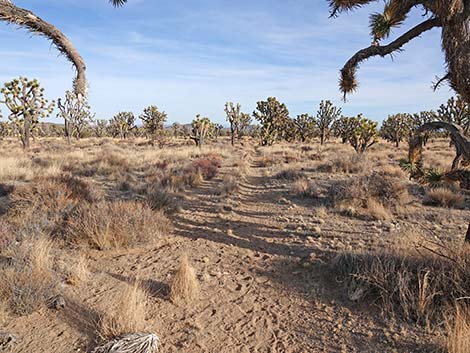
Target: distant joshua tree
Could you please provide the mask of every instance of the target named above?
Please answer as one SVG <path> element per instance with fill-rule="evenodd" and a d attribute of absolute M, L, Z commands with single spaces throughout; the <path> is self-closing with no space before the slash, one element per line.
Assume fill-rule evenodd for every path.
<path fill-rule="evenodd" d="M 122 139 L 128 138 L 131 133 L 136 129 L 135 122 L 136 118 L 132 112 L 121 112 L 114 116 L 110 123 L 111 130 L 114 137 L 118 136 Z"/>
<path fill-rule="evenodd" d="M 64 134 L 69 144 L 71 138 L 75 136 L 76 140 L 81 138 L 85 129 L 91 124 L 94 118 L 90 111 L 90 107 L 85 97 L 79 98 L 72 92 L 66 91 L 64 101 L 60 97 L 58 100 L 58 107 L 59 111 L 57 116 L 64 120 Z"/>
<path fill-rule="evenodd" d="M 4 103 L 11 112 L 8 118 L 10 120 L 11 126 L 14 132 L 20 139 L 24 149 L 30 148 L 30 137 L 34 135 L 39 129 L 39 119 L 44 118 L 50 115 L 54 108 L 54 100 L 49 104 L 48 100 L 44 97 L 44 89 L 40 87 L 40 83 L 36 80 L 29 80 L 23 76 L 10 82 L 7 82 L 1 90 L 4 98 L 0 103 Z"/>
<path fill-rule="evenodd" d="M 209 118 L 205 117 L 201 118 L 198 113 L 195 120 L 192 121 L 192 134 L 190 137 L 196 144 L 196 146 L 201 147 L 205 142 L 206 138 L 212 136 L 214 131 L 214 125 Z"/>
<path fill-rule="evenodd" d="M 289 116 L 289 112 L 285 104 L 281 103 L 274 97 L 270 97 L 265 101 L 259 101 L 257 104 L 257 111 L 253 111 L 254 118 L 260 122 L 261 126 L 260 132 L 261 138 L 261 145 L 266 146 L 271 145 L 281 137 L 285 130 L 283 130 L 287 125 L 290 119 Z"/>
<path fill-rule="evenodd" d="M 350 118 L 352 127 L 351 132 L 348 137 L 348 141 L 358 154 L 361 155 L 366 152 L 369 148 L 378 142 L 378 132 L 377 127 L 378 123 L 366 118 L 364 118 L 360 115 L 357 117 Z"/>
<path fill-rule="evenodd" d="M 295 128 L 295 132 L 296 136 L 301 142 L 305 142 L 313 138 L 315 134 L 316 128 L 315 122 L 315 118 L 308 114 L 301 114 L 296 117 L 293 121 Z"/>
<path fill-rule="evenodd" d="M 458 125 L 463 129 L 464 133 L 468 135 L 470 131 L 470 104 L 466 102 L 459 96 L 455 97 L 457 98 L 451 97 L 446 104 L 441 105 L 437 112 L 439 120 Z"/>
<path fill-rule="evenodd" d="M 140 117 L 143 123 L 143 128 L 146 134 L 150 139 L 153 145 L 158 139 L 161 146 L 164 130 L 164 124 L 167 119 L 167 113 L 159 111 L 157 106 L 150 106 L 145 108 L 143 112 Z"/>
<path fill-rule="evenodd" d="M 241 112 L 241 105 L 237 103 L 236 105 L 231 102 L 227 102 L 225 106 L 226 118 L 230 124 L 231 140 L 232 147 L 235 143 L 235 138 L 241 139 L 250 125 L 251 123 L 251 119 L 250 115 L 245 113 Z"/>
<path fill-rule="evenodd" d="M 71 42 L 61 31 L 51 24 L 43 20 L 30 11 L 16 6 L 11 0 L 0 0 L 0 21 L 4 21 L 29 30 L 31 33 L 44 36 L 52 42 L 56 47 L 73 65 L 77 72 L 76 78 L 74 80 L 74 92 L 77 97 L 86 96 L 86 89 L 87 85 L 86 76 L 86 66 L 84 61 L 77 50 Z M 114 6 L 121 6 L 127 2 L 127 0 L 111 0 L 110 3 Z"/>
<path fill-rule="evenodd" d="M 398 114 L 390 115 L 383 123 L 380 132 L 381 137 L 390 142 L 394 143 L 398 149 L 400 143 L 410 136 L 412 128 L 412 122 L 413 122 L 411 114 L 402 114 Z"/>
<path fill-rule="evenodd" d="M 321 101 L 320 105 L 315 122 L 319 131 L 320 137 L 320 142 L 322 146 L 328 138 L 331 130 L 331 126 L 335 120 L 337 120 L 341 115 L 341 109 L 334 106 L 331 101 L 327 100 L 328 101 Z"/>

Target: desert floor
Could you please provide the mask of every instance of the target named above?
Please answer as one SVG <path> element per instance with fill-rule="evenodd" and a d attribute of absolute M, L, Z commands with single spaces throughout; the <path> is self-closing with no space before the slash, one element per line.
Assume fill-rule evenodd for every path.
<path fill-rule="evenodd" d="M 45 237 L 51 241 L 50 275 L 55 283 L 54 290 L 65 298 L 65 307 L 56 311 L 40 304 L 29 312 L 11 312 L 12 299 L 3 291 L 2 331 L 14 334 L 18 341 L 10 347 L 12 352 L 60 352 L 91 351 L 100 341 L 99 328 L 102 317 L 119 310 L 116 303 L 124 287 L 137 281 L 149 292 L 142 324 L 146 331 L 157 332 L 161 341 L 161 352 L 434 352 L 441 351 L 445 345 L 445 329 L 437 324 L 421 325 L 386 311 L 380 300 L 354 290 L 337 272 L 337 256 L 369 254 L 389 249 L 409 249 L 419 237 L 462 245 L 470 216 L 470 194 L 454 185 L 446 185 L 456 199 L 446 206 L 428 202 L 430 188 L 409 180 L 397 163 L 407 155 L 405 144 L 398 149 L 383 141 L 359 160 L 349 146 L 332 141 L 321 147 L 317 144 L 284 144 L 262 148 L 248 141 L 242 146 L 230 147 L 226 138 L 199 149 L 178 140 L 160 150 L 140 140 L 127 141 L 86 139 L 68 146 L 62 140 L 37 140 L 31 151 L 23 153 L 16 140 L 0 141 L 0 221 L 4 223 L 4 234 L 14 234 L 14 240 L 0 251 L 1 259 L 15 259 L 15 248 Z M 131 205 L 157 203 L 159 215 L 172 224 L 144 237 L 145 241 L 117 246 L 110 244 L 99 246 L 87 240 L 90 232 L 78 232 L 76 223 L 72 240 L 67 234 L 74 211 L 83 201 L 61 187 L 82 180 L 93 197 L 86 202 L 108 205 L 117 201 Z M 403 186 L 406 198 L 382 202 L 373 195 L 343 197 L 341 202 L 335 202 L 335 186 L 347 193 L 351 181 L 374 173 L 381 173 Z M 183 254 L 187 254 L 200 284 L 200 292 L 192 302 L 174 303 L 170 298 L 170 284 Z M 431 141 L 426 150 L 426 161 L 437 168 L 449 168 L 454 153 L 445 140 Z M 215 175 L 178 176 L 178 170 L 194 173 L 194 162 L 207 157 L 221 159 Z M 87 261 L 76 275 L 78 257 Z M 7 263 L 0 263 L 0 271 L 12 271 Z M 157 200 L 149 200 L 158 188 Z M 69 182 L 56 182 L 65 176 Z"/>

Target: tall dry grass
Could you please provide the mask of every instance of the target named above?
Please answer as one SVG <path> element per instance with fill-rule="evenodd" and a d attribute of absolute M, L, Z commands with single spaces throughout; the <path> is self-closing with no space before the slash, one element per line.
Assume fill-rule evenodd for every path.
<path fill-rule="evenodd" d="M 104 340 L 107 340 L 127 334 L 142 332 L 146 330 L 146 315 L 149 295 L 147 291 L 141 287 L 137 280 L 132 284 L 125 284 L 120 290 L 117 297 L 116 302 L 109 310 L 113 310 L 101 316 L 98 335 Z"/>

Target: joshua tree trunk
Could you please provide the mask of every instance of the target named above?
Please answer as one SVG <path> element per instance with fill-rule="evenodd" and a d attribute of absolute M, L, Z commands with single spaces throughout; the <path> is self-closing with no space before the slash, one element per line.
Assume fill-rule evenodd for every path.
<path fill-rule="evenodd" d="M 30 11 L 20 8 L 15 5 L 9 0 L 0 0 L 0 21 L 4 21 L 8 23 L 14 24 L 26 29 L 35 34 L 41 35 L 52 41 L 59 51 L 66 56 L 68 60 L 72 62 L 77 72 L 77 74 L 74 80 L 74 90 L 77 96 L 86 96 L 86 65 L 79 53 L 67 37 L 59 30 L 51 24 L 43 20 L 35 15 Z"/>
<path fill-rule="evenodd" d="M 22 136 L 22 144 L 24 149 L 29 149 L 30 145 L 30 118 L 28 114 L 25 114 L 24 117 L 23 129 Z"/>

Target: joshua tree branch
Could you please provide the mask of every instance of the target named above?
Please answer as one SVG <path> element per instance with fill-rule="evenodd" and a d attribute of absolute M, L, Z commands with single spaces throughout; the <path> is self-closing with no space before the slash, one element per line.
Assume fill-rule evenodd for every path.
<path fill-rule="evenodd" d="M 77 50 L 68 38 L 59 30 L 54 26 L 38 17 L 30 11 L 20 8 L 16 6 L 8 0 L 0 0 L 0 21 L 4 21 L 27 29 L 31 32 L 45 37 L 52 41 L 59 51 L 66 56 L 69 61 L 73 64 L 77 72 L 74 82 L 74 90 L 77 95 L 86 96 L 86 88 L 87 84 L 86 79 L 86 66 L 84 61 Z"/>
<path fill-rule="evenodd" d="M 352 57 L 347 62 L 341 70 L 341 78 L 340 83 L 341 89 L 345 96 L 356 89 L 357 84 L 355 75 L 360 63 L 372 57 L 377 56 L 383 57 L 399 50 L 407 43 L 413 39 L 419 36 L 423 33 L 436 27 L 441 27 L 442 25 L 441 21 L 437 18 L 432 18 L 421 23 L 410 30 L 389 44 L 384 46 L 374 45 L 359 51 Z"/>

